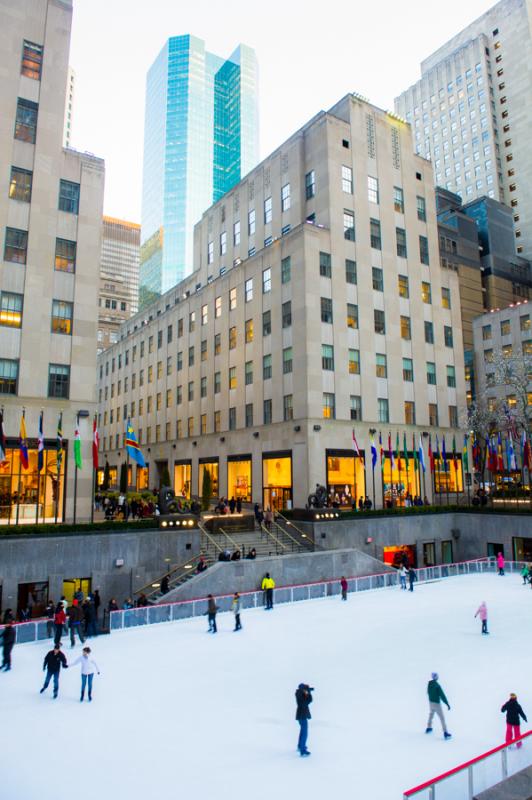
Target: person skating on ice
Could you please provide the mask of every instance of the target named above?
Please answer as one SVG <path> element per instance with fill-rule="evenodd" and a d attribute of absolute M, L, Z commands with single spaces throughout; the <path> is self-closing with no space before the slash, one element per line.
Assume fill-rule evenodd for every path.
<path fill-rule="evenodd" d="M 69 624 L 71 647 L 75 647 L 76 633 L 81 643 L 85 642 L 82 630 L 83 613 L 79 605 L 79 601 L 74 598 L 72 605 L 68 608 L 67 613 Z"/>
<path fill-rule="evenodd" d="M 520 574 L 523 580 L 523 585 L 526 585 L 528 582 L 529 572 L 529 568 L 527 564 L 524 564 L 520 572 Z"/>
<path fill-rule="evenodd" d="M 433 672 L 427 686 L 427 691 L 429 702 L 429 708 L 430 708 L 426 731 L 427 734 L 433 732 L 432 723 L 434 714 L 437 714 L 441 723 L 445 739 L 451 738 L 451 734 L 448 732 L 444 715 L 441 706 L 442 700 L 446 705 L 450 712 L 450 706 L 443 690 L 438 682 L 438 674 Z"/>
<path fill-rule="evenodd" d="M 81 665 L 81 691 L 80 702 L 83 702 L 86 688 L 88 687 L 88 699 L 90 703 L 92 700 L 92 686 L 94 673 L 100 674 L 99 668 L 95 661 L 91 657 L 91 648 L 87 646 L 83 648 L 82 655 L 77 658 L 70 666 Z"/>
<path fill-rule="evenodd" d="M 296 712 L 296 719 L 299 723 L 300 729 L 297 748 L 301 756 L 304 757 L 311 755 L 306 746 L 308 734 L 308 720 L 312 718 L 308 707 L 313 700 L 312 695 L 313 688 L 306 684 L 300 683 L 295 693 L 297 707 Z"/>
<path fill-rule="evenodd" d="M 241 600 L 239 592 L 235 592 L 232 602 L 231 609 L 235 617 L 235 625 L 234 632 L 242 629 L 240 617 L 241 607 Z"/>
<path fill-rule="evenodd" d="M 218 609 L 216 602 L 212 594 L 208 594 L 208 605 L 207 614 L 208 618 L 209 628 L 208 632 L 217 633 L 216 616 Z"/>
<path fill-rule="evenodd" d="M 409 591 L 412 592 L 414 591 L 413 586 L 414 582 L 417 581 L 417 576 L 415 571 L 412 566 L 408 571 L 409 587 Z"/>
<path fill-rule="evenodd" d="M 340 583 L 341 587 L 341 596 L 343 601 L 347 601 L 348 584 L 346 579 L 344 575 L 343 577 L 342 575 Z"/>
<path fill-rule="evenodd" d="M 265 606 L 265 610 L 273 610 L 273 591 L 275 587 L 275 581 L 271 577 L 269 571 L 265 576 L 262 582 L 261 588 L 265 593 L 266 597 L 265 598 L 266 602 Z"/>
<path fill-rule="evenodd" d="M 43 666 L 43 671 L 46 670 L 46 676 L 44 684 L 40 691 L 41 694 L 45 692 L 51 680 L 53 679 L 53 698 L 56 699 L 58 695 L 59 683 L 59 676 L 61 667 L 68 668 L 66 657 L 61 651 L 61 644 L 56 642 L 53 649 L 47 653 L 44 659 Z"/>
<path fill-rule="evenodd" d="M 475 619 L 478 615 L 482 623 L 482 628 L 481 630 L 482 634 L 489 634 L 487 628 L 487 624 L 488 614 L 486 602 L 483 600 L 475 614 Z"/>
<path fill-rule="evenodd" d="M 407 577 L 409 573 L 404 564 L 402 564 L 399 570 L 399 574 L 400 586 L 401 590 L 407 590 L 407 584 L 406 586 Z"/>
<path fill-rule="evenodd" d="M 4 671 L 8 671 L 11 670 L 11 653 L 16 640 L 16 633 L 13 620 L 9 619 L 3 631 L 2 639 L 3 647 L 3 660 L 0 669 Z"/>
<path fill-rule="evenodd" d="M 518 702 L 517 697 L 515 693 L 511 693 L 509 699 L 501 708 L 501 712 L 506 714 L 506 735 L 505 739 L 506 743 L 510 742 L 521 736 L 520 729 L 520 717 L 527 723 L 527 718 L 522 708 Z M 522 741 L 517 741 L 516 746 L 519 750 L 522 746 Z"/>
<path fill-rule="evenodd" d="M 501 577 L 505 575 L 504 569 L 505 563 L 504 557 L 502 552 L 497 553 L 497 563 L 498 573 Z"/>
<path fill-rule="evenodd" d="M 61 639 L 66 621 L 66 616 L 64 604 L 62 600 L 57 604 L 55 611 L 54 620 L 54 644 L 58 644 Z"/>

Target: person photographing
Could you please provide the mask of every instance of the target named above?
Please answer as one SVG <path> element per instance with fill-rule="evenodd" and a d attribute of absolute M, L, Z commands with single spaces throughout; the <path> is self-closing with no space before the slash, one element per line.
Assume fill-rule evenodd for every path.
<path fill-rule="evenodd" d="M 315 689 L 304 683 L 300 683 L 295 693 L 297 707 L 296 714 L 296 719 L 300 725 L 300 730 L 297 748 L 302 758 L 311 755 L 306 746 L 308 734 L 308 720 L 312 718 L 308 707 L 313 702 L 312 693 Z"/>

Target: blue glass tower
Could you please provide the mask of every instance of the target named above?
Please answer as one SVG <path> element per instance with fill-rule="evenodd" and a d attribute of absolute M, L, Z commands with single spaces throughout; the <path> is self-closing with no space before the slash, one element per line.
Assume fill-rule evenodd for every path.
<path fill-rule="evenodd" d="M 143 178 L 140 290 L 139 307 L 143 307 L 156 297 L 171 288 L 192 271 L 193 245 L 193 227 L 207 208 L 235 185 L 258 162 L 258 120 L 257 65 L 255 54 L 251 48 L 241 44 L 227 60 L 206 51 L 204 42 L 196 37 L 186 35 L 169 38 L 148 72 L 146 96 Z"/>

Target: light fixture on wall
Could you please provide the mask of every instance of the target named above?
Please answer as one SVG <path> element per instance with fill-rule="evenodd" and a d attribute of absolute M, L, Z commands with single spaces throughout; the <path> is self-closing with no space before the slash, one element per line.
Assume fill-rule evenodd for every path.
<path fill-rule="evenodd" d="M 295 432 L 299 432 L 301 431 L 301 427 L 300 425 L 296 425 L 295 427 L 294 425 L 294 430 Z"/>
<path fill-rule="evenodd" d="M 321 430 L 321 425 L 317 424 L 314 424 L 313 429 L 316 433 L 317 432 Z"/>
<path fill-rule="evenodd" d="M 88 410 L 82 409 L 77 412 L 77 416 L 80 418 L 87 418 L 90 416 L 90 412 Z"/>
<path fill-rule="evenodd" d="M 429 438 L 429 433 L 427 431 L 423 431 L 422 433 L 423 437 L 427 438 L 428 436 Z"/>
<path fill-rule="evenodd" d="M 259 438 L 259 431 L 258 433 L 257 431 L 253 433 L 253 437 L 255 438 Z"/>
<path fill-rule="evenodd" d="M 176 445 L 174 442 L 173 447 L 174 451 L 176 449 Z"/>
<path fill-rule="evenodd" d="M 194 447 L 197 447 L 197 441 L 193 441 L 192 444 Z"/>
<path fill-rule="evenodd" d="M 372 436 L 374 436 L 376 434 L 377 430 L 374 428 L 370 428 L 369 430 L 369 434 Z"/>
<path fill-rule="evenodd" d="M 225 442 L 225 437 L 220 437 L 220 441 L 221 443 Z"/>

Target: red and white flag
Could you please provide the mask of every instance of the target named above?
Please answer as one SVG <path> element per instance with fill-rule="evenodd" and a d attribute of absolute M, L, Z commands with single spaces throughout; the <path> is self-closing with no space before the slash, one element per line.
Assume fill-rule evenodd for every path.
<path fill-rule="evenodd" d="M 93 440 L 92 447 L 93 465 L 93 469 L 97 470 L 99 463 L 98 459 L 99 441 L 99 433 L 98 433 L 96 416 L 95 414 L 93 422 Z"/>
<path fill-rule="evenodd" d="M 353 428 L 352 434 L 353 444 L 354 450 L 357 456 L 363 461 L 363 457 L 360 451 L 355 434 L 355 432 Z"/>

